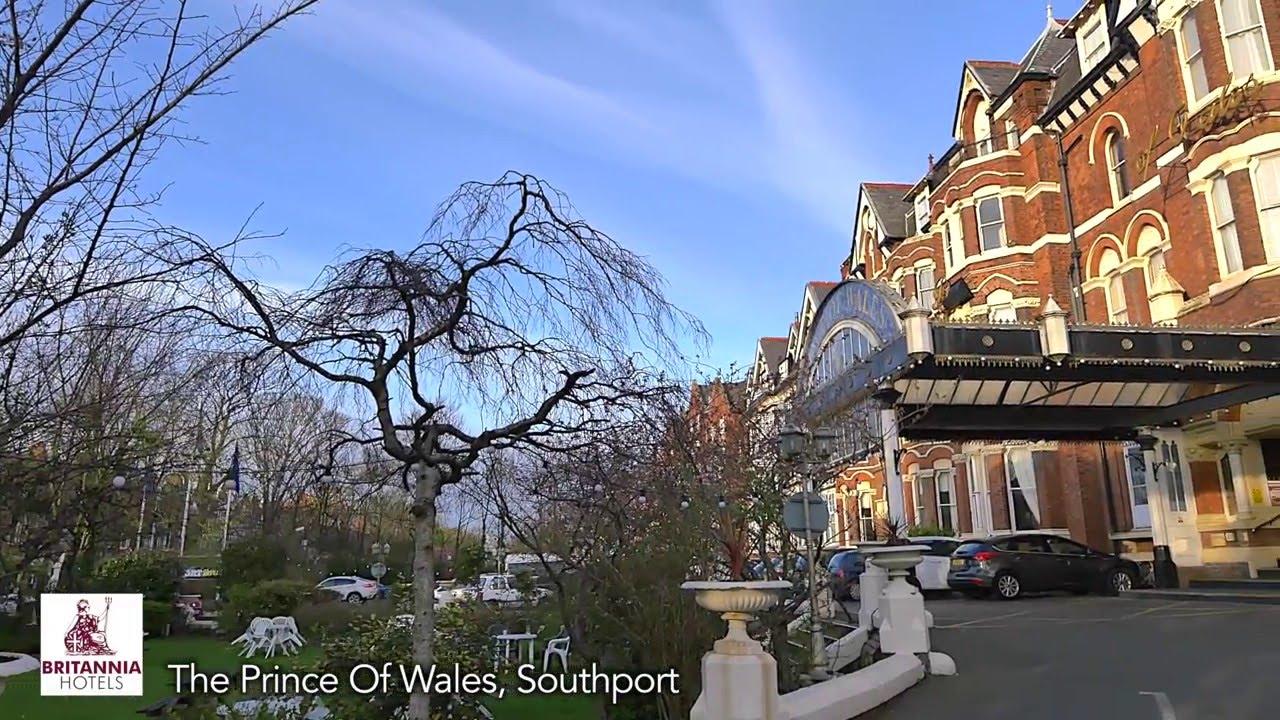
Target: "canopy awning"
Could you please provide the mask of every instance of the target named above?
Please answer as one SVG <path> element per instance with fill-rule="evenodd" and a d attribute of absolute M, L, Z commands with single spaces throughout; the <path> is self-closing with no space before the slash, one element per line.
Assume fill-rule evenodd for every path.
<path fill-rule="evenodd" d="M 1269 328 L 1193 328 L 1156 326 L 1066 325 L 1065 316 L 1050 299 L 1040 324 L 985 324 L 933 322 L 918 305 L 905 309 L 889 300 L 878 306 L 884 288 L 838 288 L 834 291 L 862 301 L 824 307 L 818 325 L 833 328 L 862 317 L 869 297 L 876 311 L 895 309 L 902 320 L 896 327 L 882 320 L 875 325 L 883 345 L 835 374 L 803 385 L 797 408 L 809 422 L 840 424 L 839 417 L 867 417 L 873 405 L 895 409 L 899 434 L 907 438 L 944 440 L 995 439 L 1121 440 L 1136 437 L 1140 428 L 1175 426 L 1217 410 L 1280 394 L 1280 331 Z M 813 360 L 824 351 L 816 337 L 806 358 Z"/>

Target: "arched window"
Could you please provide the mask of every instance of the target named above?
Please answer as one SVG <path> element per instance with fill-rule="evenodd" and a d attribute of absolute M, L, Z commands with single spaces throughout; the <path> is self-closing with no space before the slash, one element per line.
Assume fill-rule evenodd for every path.
<path fill-rule="evenodd" d="M 875 343 L 867 336 L 854 327 L 844 327 L 831 336 L 820 352 L 815 362 L 812 379 L 813 386 L 819 386 L 839 376 L 848 367 L 865 359 L 875 348 Z"/>
<path fill-rule="evenodd" d="M 1008 323 L 1017 322 L 1017 315 L 1013 303 L 1013 293 L 1003 289 L 997 289 L 988 294 L 986 300 L 988 322 L 997 323 Z"/>
<path fill-rule="evenodd" d="M 1128 322 L 1127 304 L 1122 274 L 1118 270 L 1121 260 L 1120 255 L 1113 249 L 1106 249 L 1100 259 L 1098 269 L 1098 276 L 1107 278 L 1105 290 L 1109 321 L 1113 324 L 1124 324 Z"/>
<path fill-rule="evenodd" d="M 977 145 L 977 155 L 983 155 L 988 154 L 994 150 L 990 117 L 988 113 L 988 103 L 982 99 L 976 106 L 973 124 L 974 140 Z"/>
<path fill-rule="evenodd" d="M 1147 225 L 1139 232 L 1137 244 L 1137 254 L 1146 258 L 1146 280 L 1149 294 L 1160 274 L 1167 271 L 1165 255 L 1168 249 L 1161 232 L 1156 226 Z"/>
<path fill-rule="evenodd" d="M 1126 154 L 1126 140 L 1122 133 L 1116 128 L 1107 133 L 1105 141 L 1106 158 L 1113 201 L 1117 202 L 1128 196 L 1132 189 L 1130 182 Z"/>

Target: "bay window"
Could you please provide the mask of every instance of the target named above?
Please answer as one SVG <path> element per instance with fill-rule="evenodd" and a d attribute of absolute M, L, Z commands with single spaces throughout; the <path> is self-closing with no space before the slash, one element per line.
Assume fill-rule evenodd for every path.
<path fill-rule="evenodd" d="M 933 307 L 933 294 L 935 286 L 934 271 L 933 266 L 922 266 L 915 269 L 916 296 L 920 304 L 927 309 Z"/>
<path fill-rule="evenodd" d="M 1272 60 L 1266 37 L 1259 0 L 1219 0 L 1219 14 L 1226 51 L 1227 63 L 1233 80 L 1243 80 L 1252 75 L 1272 70 Z"/>
<path fill-rule="evenodd" d="M 1273 154 L 1259 159 L 1254 169 L 1253 182 L 1254 192 L 1258 210 L 1262 237 L 1264 244 L 1266 257 L 1269 262 L 1280 262 L 1280 154 Z"/>
<path fill-rule="evenodd" d="M 989 196 L 977 200 L 977 218 L 982 251 L 987 251 L 999 248 L 1005 245 L 1005 233 L 1003 213 L 1000 196 Z"/>

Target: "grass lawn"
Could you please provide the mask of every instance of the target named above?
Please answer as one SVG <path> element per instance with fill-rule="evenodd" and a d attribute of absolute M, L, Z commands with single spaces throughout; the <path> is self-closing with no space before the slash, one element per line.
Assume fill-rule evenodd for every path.
<path fill-rule="evenodd" d="M 144 644 L 144 697 L 40 697 L 38 671 L 23 674 L 9 679 L 6 689 L 0 696 L 0 718 L 7 720 L 122 720 L 139 718 L 137 709 L 174 694 L 173 673 L 164 666 L 175 663 L 194 662 L 200 670 L 208 672 L 229 672 L 237 670 L 245 662 L 227 640 L 205 637 L 151 639 Z M 314 663 L 320 653 L 309 644 L 298 656 L 267 658 L 255 658 L 250 661 L 260 665 L 278 664 L 283 668 Z"/>
<path fill-rule="evenodd" d="M 204 637 L 160 638 L 146 642 L 144 653 L 144 697 L 40 697 L 38 671 L 23 674 L 10 679 L 0 699 L 0 717 L 4 720 L 131 720 L 141 717 L 136 710 L 174 694 L 173 672 L 166 668 L 168 664 L 194 662 L 198 669 L 207 672 L 231 672 L 237 670 L 244 662 L 226 640 Z M 511 694 L 501 701 L 493 701 L 490 706 L 497 720 L 598 720 L 597 702 L 593 698 L 573 696 L 525 696 Z M 309 644 L 297 657 L 254 658 L 250 662 L 265 666 L 276 664 L 283 668 L 309 665 L 319 659 L 319 651 Z"/>

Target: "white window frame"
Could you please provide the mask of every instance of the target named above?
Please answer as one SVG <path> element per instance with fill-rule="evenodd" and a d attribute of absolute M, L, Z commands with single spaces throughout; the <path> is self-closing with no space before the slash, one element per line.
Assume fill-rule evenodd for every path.
<path fill-rule="evenodd" d="M 1105 10 L 1095 11 L 1093 18 L 1086 22 L 1078 35 L 1079 39 L 1079 50 L 1082 72 L 1086 72 L 1100 62 L 1110 50 L 1110 41 L 1106 18 Z M 1098 40 L 1097 44 L 1090 47 L 1091 36 L 1096 35 Z"/>
<path fill-rule="evenodd" d="M 979 197 L 975 197 L 974 208 L 976 224 L 978 229 L 980 253 L 984 253 L 993 251 L 1008 246 L 1007 234 L 1003 209 L 1003 199 L 998 193 Z M 994 201 L 999 211 L 999 220 L 983 222 L 981 210 L 983 202 Z M 998 226 L 999 245 L 990 248 L 986 246 L 985 228 Z"/>
<path fill-rule="evenodd" d="M 1116 271 L 1108 277 L 1105 292 L 1108 310 L 1108 317 L 1110 324 L 1128 324 L 1129 320 L 1127 301 L 1122 272 Z"/>
<path fill-rule="evenodd" d="M 1277 183 L 1277 195 L 1265 207 L 1260 192 L 1259 171 L 1263 162 L 1271 162 L 1280 163 L 1280 153 L 1270 153 L 1265 155 L 1257 156 L 1251 159 L 1249 164 L 1250 180 L 1253 191 L 1260 230 L 1263 242 L 1265 255 L 1268 263 L 1280 262 L 1280 183 Z M 1277 218 L 1274 226 L 1266 222 L 1265 215 L 1269 212 L 1274 213 Z"/>
<path fill-rule="evenodd" d="M 1176 34 L 1176 42 L 1178 49 L 1182 75 L 1189 103 L 1195 105 L 1212 93 L 1215 88 L 1210 86 L 1203 50 L 1203 44 L 1199 35 L 1199 29 L 1194 10 L 1188 10 L 1179 22 Z M 1188 22 L 1195 31 L 1193 35 L 1196 42 L 1195 54 L 1191 54 L 1187 42 Z M 1202 92 L 1198 92 L 1196 86 L 1196 67 L 1199 71 L 1199 75 L 1203 80 L 1204 87 Z"/>
<path fill-rule="evenodd" d="M 936 525 L 942 529 L 949 530 L 954 533 L 958 532 L 957 502 L 955 476 L 952 468 L 935 468 L 933 478 L 936 509 Z M 942 482 L 944 478 L 949 486 L 949 503 L 944 503 L 942 496 Z M 943 522 L 943 512 L 945 508 L 950 519 L 950 524 Z"/>
<path fill-rule="evenodd" d="M 1225 174 L 1220 174 L 1212 179 L 1206 197 L 1215 243 L 1220 274 L 1224 278 L 1245 270 L 1240 244 L 1236 218 L 1229 184 Z M 1218 206 L 1218 187 L 1224 190 L 1226 202 L 1226 210 L 1230 212 L 1230 218 L 1224 218 Z M 1230 238 L 1230 246 L 1227 239 L 1228 234 Z"/>
<path fill-rule="evenodd" d="M 928 192 L 918 195 L 914 202 L 914 209 L 917 234 L 923 234 L 930 225 L 929 202 Z"/>
<path fill-rule="evenodd" d="M 914 268 L 915 282 L 915 296 L 923 307 L 929 309 L 933 307 L 933 293 L 937 286 L 937 279 L 935 267 L 931 262 L 927 264 L 919 265 Z M 922 293 L 922 289 L 921 276 L 927 273 L 930 281 L 927 293 Z"/>
<path fill-rule="evenodd" d="M 992 119 L 989 114 L 989 104 L 983 99 L 977 105 L 973 123 L 974 140 L 978 156 L 988 155 L 994 151 L 994 131 L 992 125 Z"/>
<path fill-rule="evenodd" d="M 859 494 L 858 499 L 858 523 L 860 540 L 865 541 L 874 539 L 876 535 L 874 504 L 874 492 L 866 491 Z"/>
<path fill-rule="evenodd" d="M 1132 194 L 1134 186 L 1133 179 L 1128 175 L 1129 169 L 1127 154 L 1127 139 L 1118 127 L 1107 132 L 1104 141 L 1104 157 L 1107 167 L 1108 180 L 1110 185 L 1113 204 L 1117 204 Z M 1116 152 L 1119 147 L 1123 147 L 1123 152 Z"/>
<path fill-rule="evenodd" d="M 1012 120 L 1005 120 L 1005 129 L 1006 149 L 1011 150 L 1019 149 L 1020 144 L 1020 134 L 1016 123 Z"/>
<path fill-rule="evenodd" d="M 985 461 L 985 456 L 981 454 L 974 454 L 967 457 L 968 469 L 967 480 L 970 499 L 971 527 L 974 534 L 979 535 L 990 534 L 994 531 Z"/>
<path fill-rule="evenodd" d="M 985 301 L 986 305 L 987 319 L 988 323 L 1012 323 L 1017 321 L 1017 315 L 1013 297 L 1011 292 L 997 289 L 989 293 Z M 1005 295 L 1009 296 L 1007 301 L 1001 300 Z M 997 317 L 997 314 L 1005 314 L 1005 317 Z"/>
<path fill-rule="evenodd" d="M 944 261 L 948 275 L 964 264 L 967 257 L 964 245 L 963 224 L 958 218 L 945 217 L 940 222 L 944 254 Z"/>
<path fill-rule="evenodd" d="M 1041 528 L 1022 528 L 1018 526 L 1013 493 L 1013 486 L 1011 469 L 1013 465 L 1011 458 L 1015 453 L 1026 453 L 1028 458 L 1028 465 L 1031 470 L 1029 478 L 1019 477 L 1020 482 L 1019 487 L 1025 500 L 1030 489 L 1031 498 L 1036 502 L 1033 511 L 1038 526 L 1043 525 L 1043 509 L 1039 501 L 1038 482 L 1035 473 L 1034 451 L 1029 448 L 1010 448 L 1005 451 L 1004 462 L 1006 480 L 1005 485 L 1007 505 L 1011 530 L 1019 532 L 1037 530 Z M 1029 486 L 1023 483 L 1024 480 L 1029 480 Z"/>
<path fill-rule="evenodd" d="M 1228 33 L 1224 20 L 1225 16 L 1223 12 L 1223 0 L 1217 0 L 1218 26 L 1229 76 L 1234 84 L 1240 82 L 1255 74 L 1272 72 L 1275 67 L 1268 36 L 1265 19 L 1259 0 L 1242 0 L 1242 2 L 1251 3 L 1256 11 L 1259 21 L 1257 25 L 1237 29 Z M 1230 38 L 1254 32 L 1260 32 L 1264 67 L 1255 69 L 1250 69 L 1248 73 L 1238 74 L 1233 65 L 1233 60 L 1229 42 Z M 1224 0 L 1228 3 L 1236 0 Z"/>

